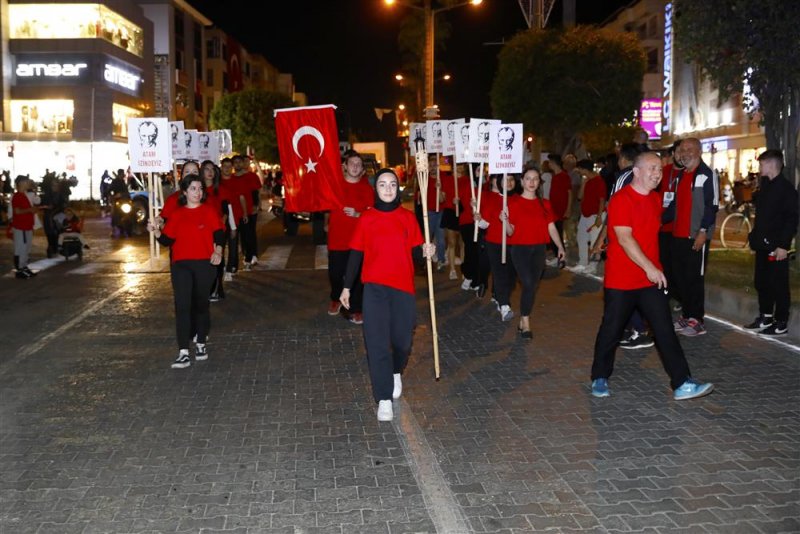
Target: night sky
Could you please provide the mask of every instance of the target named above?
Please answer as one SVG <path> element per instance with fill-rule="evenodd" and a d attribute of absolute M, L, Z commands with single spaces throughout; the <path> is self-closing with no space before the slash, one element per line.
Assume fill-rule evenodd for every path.
<path fill-rule="evenodd" d="M 395 108 L 403 99 L 403 93 L 393 76 L 400 71 L 401 61 L 397 41 L 400 19 L 411 10 L 400 5 L 389 7 L 381 0 L 297 0 L 264 2 L 257 9 L 269 13 L 264 17 L 256 16 L 253 1 L 188 0 L 191 4 L 225 31 L 241 42 L 249 51 L 261 53 L 281 71 L 293 73 L 297 90 L 307 94 L 311 105 L 334 103 L 349 117 L 352 130 L 364 141 L 387 137 L 394 131 L 393 116 L 389 115 L 379 123 L 373 108 Z M 515 0 L 485 0 L 478 7 L 466 6 L 436 15 L 437 24 L 445 18 L 451 25 L 451 37 L 446 43 L 446 50 L 436 53 L 437 64 L 441 62 L 452 76 L 452 81 L 435 85 L 436 101 L 440 106 L 443 118 L 491 116 L 489 94 L 500 46 L 496 44 L 527 28 L 519 3 Z M 577 23 L 600 22 L 628 0 L 577 0 Z M 549 21 L 551 26 L 561 22 L 561 2 L 557 1 Z"/>

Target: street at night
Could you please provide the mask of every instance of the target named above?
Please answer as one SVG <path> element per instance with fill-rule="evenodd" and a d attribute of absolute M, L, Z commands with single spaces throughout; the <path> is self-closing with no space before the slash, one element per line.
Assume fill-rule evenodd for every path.
<path fill-rule="evenodd" d="M 798 351 L 709 320 L 708 335 L 682 341 L 694 375 L 716 385 L 712 395 L 684 403 L 674 402 L 655 349 L 619 351 L 611 398 L 593 398 L 588 390 L 592 348 L 602 309 L 600 284 L 593 279 L 549 268 L 533 311 L 533 341 L 521 339 L 512 323 L 499 322 L 494 306 L 439 274 L 435 276 L 442 379 L 433 380 L 432 346 L 425 277 L 417 275 L 418 326 L 394 422 L 376 422 L 360 327 L 326 314 L 328 279 L 306 223 L 297 237 L 284 237 L 276 220 L 261 224 L 259 270 L 242 272 L 226 285 L 226 300 L 213 304 L 208 360 L 183 370 L 169 369 L 175 350 L 172 298 L 168 271 L 136 272 L 147 256 L 147 239 L 109 240 L 106 218 L 87 222 L 88 250 L 83 263 L 71 261 L 45 269 L 34 280 L 14 280 L 6 263 L 0 283 L 0 306 L 5 332 L 0 369 L 1 412 L 0 431 L 0 532 L 48 532 L 429 533 L 504 532 L 793 532 L 798 530 L 798 381 L 800 362 Z"/>

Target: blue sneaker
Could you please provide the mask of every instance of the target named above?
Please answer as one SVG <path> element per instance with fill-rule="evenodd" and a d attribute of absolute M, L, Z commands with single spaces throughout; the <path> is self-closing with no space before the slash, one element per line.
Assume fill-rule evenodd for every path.
<path fill-rule="evenodd" d="M 602 397 L 609 397 L 610 393 L 608 385 L 608 380 L 604 378 L 598 378 L 593 380 L 591 390 L 593 396 L 601 398 Z"/>
<path fill-rule="evenodd" d="M 712 383 L 700 383 L 689 377 L 681 386 L 674 390 L 674 400 L 678 401 L 683 400 L 687 400 L 702 397 L 712 392 L 714 387 Z"/>

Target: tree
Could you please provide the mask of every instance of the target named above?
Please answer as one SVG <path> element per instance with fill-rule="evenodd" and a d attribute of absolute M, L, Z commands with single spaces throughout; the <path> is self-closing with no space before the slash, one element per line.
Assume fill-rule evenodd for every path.
<path fill-rule="evenodd" d="M 259 89 L 248 89 L 241 91 L 224 95 L 215 105 L 210 114 L 210 122 L 212 129 L 231 129 L 234 151 L 244 153 L 249 146 L 254 152 L 256 159 L 270 161 L 278 161 L 278 152 L 273 111 L 277 109 L 296 106 L 291 98 L 283 94 Z"/>
<path fill-rule="evenodd" d="M 765 131 L 767 147 L 783 150 L 789 172 L 787 177 L 797 183 L 800 166 L 797 155 L 800 124 L 800 17 L 796 0 L 677 0 L 675 21 L 676 35 L 675 45 L 688 60 L 697 63 L 719 88 L 721 101 L 735 93 L 742 93 L 746 81 L 754 98 L 744 98 L 745 106 L 757 105 Z"/>
<path fill-rule="evenodd" d="M 520 33 L 510 40 L 500 52 L 498 68 L 491 91 L 491 102 L 495 117 L 507 122 L 523 122 L 526 129 L 550 141 L 552 151 L 560 152 L 580 132 L 620 123 L 626 119 L 631 119 L 641 100 L 641 84 L 646 64 L 645 53 L 634 36 L 587 26 L 578 26 L 570 29 L 531 30 Z"/>

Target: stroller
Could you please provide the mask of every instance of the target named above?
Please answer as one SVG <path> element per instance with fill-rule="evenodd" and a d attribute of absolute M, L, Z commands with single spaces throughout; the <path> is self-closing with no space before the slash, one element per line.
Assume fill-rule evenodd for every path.
<path fill-rule="evenodd" d="M 78 217 L 71 209 L 67 209 L 55 215 L 54 220 L 58 233 L 58 253 L 63 255 L 67 261 L 73 256 L 77 256 L 78 260 L 82 262 L 83 256 L 83 248 L 90 248 L 84 244 L 81 234 L 83 226 L 83 220 Z"/>

